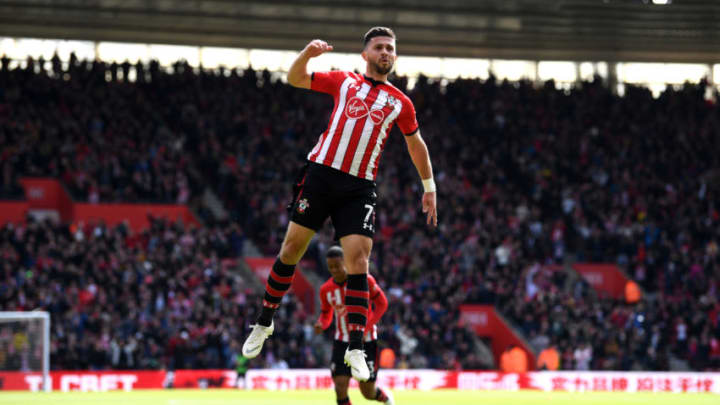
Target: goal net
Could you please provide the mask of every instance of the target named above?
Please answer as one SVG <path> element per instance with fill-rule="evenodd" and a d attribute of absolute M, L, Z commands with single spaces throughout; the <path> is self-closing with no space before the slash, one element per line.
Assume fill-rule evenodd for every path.
<path fill-rule="evenodd" d="M 28 312 L 0 312 L 0 371 L 12 371 L 37 374 L 37 387 L 47 391 L 51 390 L 49 374 L 50 358 L 50 318 L 49 313 L 36 311 Z"/>

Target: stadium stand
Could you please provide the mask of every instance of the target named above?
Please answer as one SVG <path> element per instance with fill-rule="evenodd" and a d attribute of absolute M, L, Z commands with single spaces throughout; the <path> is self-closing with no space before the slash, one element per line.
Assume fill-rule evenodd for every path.
<path fill-rule="evenodd" d="M 667 90 L 655 100 L 647 89 L 628 86 L 623 97 L 616 96 L 598 79 L 565 91 L 548 82 L 538 87 L 529 82 L 501 82 L 458 79 L 445 85 L 422 77 L 409 92 L 433 158 L 439 190 L 440 230 L 427 229 L 419 212 L 420 183 L 398 132 L 391 137 L 379 170 L 379 234 L 375 237 L 374 275 L 389 294 L 390 308 L 383 321 L 382 342 L 395 350 L 401 367 L 478 368 L 479 361 L 471 356 L 469 330 L 456 326 L 458 306 L 463 303 L 492 303 L 516 324 L 537 350 L 557 343 L 561 369 L 668 370 L 671 355 L 688 361 L 693 370 L 720 369 L 720 208 L 718 200 L 720 109 L 705 97 L 705 83 Z M 178 62 L 170 73 L 156 65 L 111 65 L 74 59 L 66 72 L 57 64 L 48 72 L 30 60 L 25 69 L 9 69 L 5 60 L 0 71 L 0 197 L 21 199 L 20 174 L 59 177 L 75 198 L 92 202 L 176 202 L 202 208 L 197 198 L 210 186 L 231 214 L 230 223 L 215 223 L 209 214 L 202 215 L 206 226 L 193 228 L 158 220 L 142 234 L 96 224 L 56 224 L 48 222 L 7 225 L 0 229 L 0 252 L 3 258 L 0 309 L 9 310 L 43 307 L 53 313 L 53 368 L 140 368 L 229 367 L 246 325 L 255 319 L 251 304 L 258 299 L 219 265 L 221 258 L 238 256 L 244 234 L 266 254 L 277 252 L 285 229 L 291 181 L 327 120 L 329 99 L 288 87 L 266 71 L 196 71 Z M 292 299 L 278 321 L 280 338 L 273 338 L 261 362 L 268 367 L 315 367 L 322 361 L 309 347 L 311 318 Z M 570 260 L 619 263 L 646 293 L 636 305 L 595 295 L 586 283 L 543 268 Z M 137 82 L 117 80 L 119 70 L 135 68 Z M 406 91 L 406 78 L 398 78 L 395 85 Z"/>

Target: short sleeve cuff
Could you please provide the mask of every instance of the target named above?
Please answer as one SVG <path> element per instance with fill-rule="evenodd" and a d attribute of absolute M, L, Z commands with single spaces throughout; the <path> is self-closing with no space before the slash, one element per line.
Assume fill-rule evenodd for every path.
<path fill-rule="evenodd" d="M 416 128 L 408 133 L 404 133 L 405 136 L 409 137 L 414 135 L 418 132 L 419 128 L 420 127 L 416 127 Z"/>

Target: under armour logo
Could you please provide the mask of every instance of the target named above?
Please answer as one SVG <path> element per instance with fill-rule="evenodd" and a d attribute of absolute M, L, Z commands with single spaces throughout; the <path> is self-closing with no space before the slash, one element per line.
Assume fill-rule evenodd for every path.
<path fill-rule="evenodd" d="M 363 225 L 363 229 L 370 230 L 370 231 L 374 231 L 374 227 L 373 225 L 368 223 L 364 223 Z"/>

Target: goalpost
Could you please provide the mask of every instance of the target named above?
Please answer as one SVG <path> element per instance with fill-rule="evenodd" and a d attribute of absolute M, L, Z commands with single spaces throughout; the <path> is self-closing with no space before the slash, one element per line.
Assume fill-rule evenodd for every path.
<path fill-rule="evenodd" d="M 42 372 L 42 386 L 44 391 L 49 392 L 52 388 L 49 374 L 50 362 L 50 316 L 48 312 L 39 311 L 23 312 L 0 312 L 0 371 L 16 371 L 32 373 Z"/>

